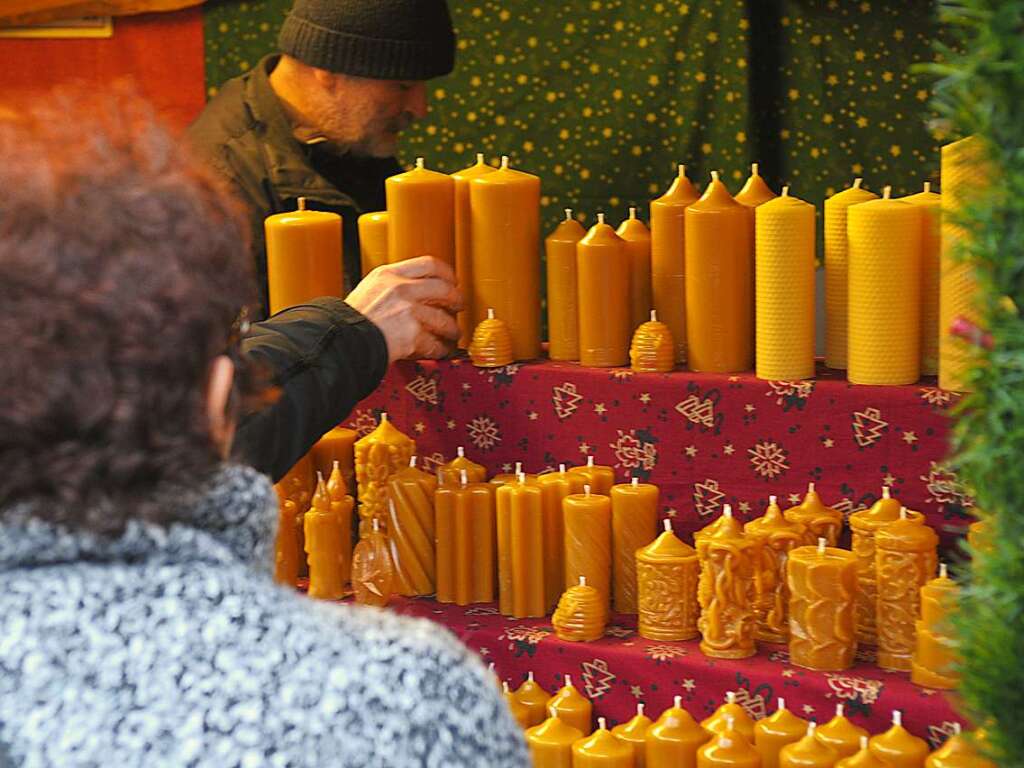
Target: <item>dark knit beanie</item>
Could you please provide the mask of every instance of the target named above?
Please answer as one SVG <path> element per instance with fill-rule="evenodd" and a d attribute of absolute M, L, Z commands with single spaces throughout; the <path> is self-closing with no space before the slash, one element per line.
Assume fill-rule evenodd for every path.
<path fill-rule="evenodd" d="M 446 0 L 296 0 L 283 25 L 279 37 L 279 50 L 311 66 L 329 71 L 367 78 L 397 80 L 424 80 L 450 73 L 454 66 L 455 37 Z"/>

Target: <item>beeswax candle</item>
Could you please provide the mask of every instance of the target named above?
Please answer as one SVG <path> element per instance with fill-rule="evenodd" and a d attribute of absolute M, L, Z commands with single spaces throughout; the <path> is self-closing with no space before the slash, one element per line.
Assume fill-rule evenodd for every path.
<path fill-rule="evenodd" d="M 390 560 L 386 538 L 380 528 L 380 521 L 375 518 L 371 520 L 371 529 L 367 535 L 360 539 L 353 552 L 351 580 L 356 603 L 382 607 L 387 604 L 393 596 L 394 570 Z"/>
<path fill-rule="evenodd" d="M 674 368 L 674 341 L 668 326 L 657 319 L 657 310 L 651 310 L 649 321 L 641 324 L 633 333 L 629 355 L 632 370 L 638 372 L 671 372 Z"/>
<path fill-rule="evenodd" d="M 388 256 L 391 263 L 426 255 L 437 258 L 456 270 L 454 217 L 455 195 L 455 182 L 449 175 L 426 169 L 423 157 L 417 157 L 413 169 L 385 179 L 385 192 L 388 214 Z"/>
<path fill-rule="evenodd" d="M 530 727 L 529 712 L 524 704 L 519 701 L 511 691 L 507 681 L 502 681 L 502 687 L 503 695 L 513 717 L 522 729 Z"/>
<path fill-rule="evenodd" d="M 932 579 L 922 586 L 920 594 L 921 608 L 920 618 L 916 623 L 916 646 L 912 661 L 911 681 L 917 685 L 935 689 L 954 689 L 958 685 L 959 677 L 955 669 L 957 643 L 950 620 L 956 609 L 959 597 L 959 589 L 956 583 L 948 577 L 946 563 L 941 563 L 938 578 Z"/>
<path fill-rule="evenodd" d="M 314 471 L 318 471 L 328 478 L 332 475 L 335 462 L 339 466 L 344 487 L 343 495 L 349 493 L 349 489 L 356 489 L 354 462 L 354 446 L 359 434 L 354 430 L 343 427 L 339 425 L 324 434 L 313 447 L 310 453 Z"/>
<path fill-rule="evenodd" d="M 789 642 L 790 662 L 795 665 L 821 671 L 837 671 L 847 669 L 852 665 L 856 650 L 855 607 L 856 581 L 856 559 L 850 551 L 826 546 L 826 539 L 819 538 L 817 547 L 800 547 L 790 551 L 787 572 L 787 577 L 790 594 L 790 633 Z"/>
<path fill-rule="evenodd" d="M 474 330 L 468 348 L 468 352 L 473 364 L 478 367 L 491 368 L 500 367 L 511 364 L 514 359 L 513 340 L 509 326 L 502 320 L 496 317 L 493 309 L 488 308 L 486 317 Z"/>
<path fill-rule="evenodd" d="M 753 538 L 743 535 L 741 524 L 732 517 L 731 505 L 725 505 L 722 518 L 712 531 L 695 538 L 701 566 L 698 593 L 701 611 L 697 624 L 702 636 L 700 648 L 705 655 L 720 658 L 744 658 L 755 654 L 756 617 L 753 602 L 754 593 L 753 586 L 758 570 L 759 545 Z"/>
<path fill-rule="evenodd" d="M 387 211 L 377 211 L 360 215 L 357 220 L 361 267 L 361 273 L 364 277 L 374 269 L 388 263 L 388 221 L 389 215 Z"/>
<path fill-rule="evenodd" d="M 754 745 L 761 758 L 761 768 L 779 768 L 779 754 L 783 747 L 797 742 L 804 737 L 809 723 L 786 709 L 784 698 L 779 698 L 777 711 L 772 715 L 756 722 L 754 726 Z"/>
<path fill-rule="evenodd" d="M 638 634 L 647 639 L 672 641 L 692 639 L 698 635 L 697 622 L 699 607 L 697 601 L 697 586 L 700 567 L 697 552 L 673 534 L 670 520 L 664 520 L 664 530 L 654 542 L 636 553 L 638 592 Z"/>
<path fill-rule="evenodd" d="M 515 698 L 527 709 L 529 725 L 534 726 L 543 723 L 547 716 L 547 703 L 551 697 L 534 679 L 534 673 L 530 671 L 526 679 L 514 693 Z"/>
<path fill-rule="evenodd" d="M 783 747 L 779 755 L 779 768 L 831 768 L 840 756 L 824 743 L 815 737 L 816 724 L 810 721 L 807 725 L 806 735 L 798 741 Z"/>
<path fill-rule="evenodd" d="M 436 476 L 416 468 L 416 457 L 412 457 L 408 467 L 390 476 L 387 483 L 389 503 L 389 513 L 387 527 L 390 554 L 396 577 L 395 588 L 401 594 L 407 596 L 434 594 L 436 581 L 434 496 L 437 486 Z"/>
<path fill-rule="evenodd" d="M 954 723 L 954 734 L 937 750 L 930 755 L 925 762 L 925 768 L 996 768 L 994 763 L 982 757 L 971 742 L 961 732 L 960 723 Z"/>
<path fill-rule="evenodd" d="M 573 686 L 571 676 L 567 674 L 564 677 L 564 686 L 552 696 L 548 703 L 548 708 L 552 716 L 556 716 L 568 725 L 574 727 L 586 736 L 592 732 L 592 703 Z"/>
<path fill-rule="evenodd" d="M 902 201 L 920 207 L 922 228 L 920 253 L 921 299 L 920 321 L 921 325 L 921 375 L 934 375 L 938 372 L 939 310 L 939 282 L 941 239 L 940 222 L 941 195 L 932 192 L 930 182 L 925 182 L 922 192 L 901 198 Z"/>
<path fill-rule="evenodd" d="M 629 207 L 629 217 L 621 223 L 616 232 L 623 242 L 628 265 L 630 295 L 630 333 L 647 320 L 652 307 L 651 288 L 651 232 L 636 215 L 637 208 Z"/>
<path fill-rule="evenodd" d="M 624 242 L 604 220 L 604 213 L 598 213 L 597 222 L 577 244 L 579 339 L 580 363 L 585 366 L 598 367 L 610 367 L 626 365 L 628 361 L 628 347 L 631 335 L 629 292 L 629 261 Z"/>
<path fill-rule="evenodd" d="M 565 218 L 545 239 L 547 286 L 547 309 L 549 346 L 548 351 L 550 360 L 570 361 L 579 360 L 579 322 L 578 299 L 577 244 L 587 234 L 582 226 L 573 216 L 572 209 L 565 208 Z"/>
<path fill-rule="evenodd" d="M 274 578 L 279 584 L 295 588 L 299 573 L 300 549 L 295 522 L 299 514 L 296 503 L 291 499 L 279 500 L 278 528 L 275 540 L 275 565 Z"/>
<path fill-rule="evenodd" d="M 750 175 L 735 197 L 736 201 L 751 209 L 757 208 L 763 204 L 775 199 L 776 195 L 760 175 L 758 163 L 752 163 Z"/>
<path fill-rule="evenodd" d="M 359 501 L 360 535 L 368 534 L 373 518 L 384 523 L 387 515 L 387 480 L 391 475 L 408 466 L 416 448 L 415 441 L 405 435 L 389 421 L 386 413 L 381 413 L 378 427 L 355 443 L 355 459 Z"/>
<path fill-rule="evenodd" d="M 267 217 L 264 224 L 266 245 L 269 310 L 272 314 L 321 296 L 344 296 L 342 249 L 342 218 L 335 213 L 306 210 L 306 198 L 299 197 L 297 211 L 277 214 Z"/>
<path fill-rule="evenodd" d="M 869 740 L 868 736 L 862 736 L 860 742 L 860 749 L 852 756 L 841 760 L 836 763 L 836 768 L 886 768 L 886 764 L 874 756 L 871 752 L 868 746 Z"/>
<path fill-rule="evenodd" d="M 503 615 L 519 618 L 544 616 L 546 612 L 543 551 L 542 491 L 534 484 L 528 484 L 525 475 L 521 474 L 517 483 L 509 483 L 498 487 L 496 492 L 499 602 L 499 609 Z"/>
<path fill-rule="evenodd" d="M 686 362 L 686 313 L 684 301 L 686 295 L 685 274 L 685 209 L 698 199 L 698 194 L 687 177 L 684 165 L 678 165 L 678 174 L 665 194 L 650 203 L 651 225 L 651 253 L 652 303 L 660 318 L 670 329 L 675 346 L 675 363 Z"/>
<path fill-rule="evenodd" d="M 463 296 L 464 308 L 458 315 L 460 334 L 459 346 L 465 348 L 471 339 L 474 322 L 474 314 L 472 304 L 472 240 L 471 227 L 470 184 L 473 179 L 485 174 L 492 173 L 495 169 L 485 163 L 483 154 L 478 152 L 474 165 L 451 174 L 454 184 L 454 240 L 455 266 L 459 289 Z"/>
<path fill-rule="evenodd" d="M 726 701 L 709 717 L 702 721 L 701 726 L 711 733 L 720 733 L 729 728 L 736 730 L 746 741 L 752 744 L 754 740 L 754 722 L 746 711 L 736 700 L 735 692 L 731 691 L 726 693 Z"/>
<path fill-rule="evenodd" d="M 836 704 L 836 715 L 827 723 L 817 728 L 816 735 L 817 739 L 825 744 L 835 751 L 840 758 L 853 757 L 865 742 L 869 734 L 866 730 L 855 725 L 844 715 L 844 704 Z"/>
<path fill-rule="evenodd" d="M 615 482 L 614 470 L 608 466 L 595 464 L 594 456 L 588 456 L 586 466 L 571 467 L 568 473 L 579 475 L 585 478 L 586 484 L 590 485 L 592 494 L 608 495 Z"/>
<path fill-rule="evenodd" d="M 849 520 L 852 533 L 851 548 L 857 558 L 858 568 L 857 619 L 857 632 L 858 642 L 874 645 L 876 641 L 876 621 L 875 616 L 877 595 L 875 553 L 875 534 L 879 528 L 898 519 L 901 506 L 900 502 L 891 496 L 890 487 L 883 487 L 881 498 L 873 504 L 871 508 L 851 514 Z"/>
<path fill-rule="evenodd" d="M 552 617 L 552 625 L 558 638 L 572 642 L 590 642 L 603 637 L 608 616 L 607 605 L 602 594 L 593 587 L 588 585 L 585 576 L 580 576 L 578 584 L 566 590 L 559 601 Z"/>
<path fill-rule="evenodd" d="M 657 486 L 649 483 L 640 484 L 637 478 L 633 478 L 631 483 L 615 485 L 610 490 L 612 522 L 612 578 L 614 611 L 621 613 L 637 613 L 636 552 L 652 542 L 656 534 L 659 492 Z"/>
<path fill-rule="evenodd" d="M 331 499 L 322 475 L 318 472 L 318 482 L 311 509 L 304 514 L 305 550 L 309 567 L 309 583 L 307 593 L 310 597 L 329 600 L 339 600 L 344 594 L 343 566 L 347 558 L 342 546 L 345 537 L 342 530 L 343 520 L 337 508 L 332 508 Z"/>
<path fill-rule="evenodd" d="M 474 462 L 467 458 L 463 446 L 458 446 L 456 457 L 438 468 L 438 484 L 460 484 L 462 470 L 466 471 L 468 483 L 486 482 L 486 468 L 482 465 Z"/>
<path fill-rule="evenodd" d="M 533 768 L 572 768 L 572 745 L 583 738 L 584 734 L 552 713 L 542 724 L 527 730 L 525 736 L 532 760 Z"/>
<path fill-rule="evenodd" d="M 768 508 L 763 516 L 745 524 L 743 531 L 761 544 L 761 584 L 756 596 L 755 610 L 758 624 L 756 639 L 771 642 L 786 642 L 789 634 L 788 604 L 789 592 L 786 580 L 786 568 L 789 552 L 793 549 L 802 545 L 806 536 L 806 529 L 802 523 L 786 520 L 778 505 L 776 496 L 770 496 Z"/>
<path fill-rule="evenodd" d="M 835 509 L 824 505 L 812 482 L 808 484 L 808 490 L 801 504 L 790 508 L 785 513 L 786 520 L 803 524 L 806 529 L 806 544 L 811 545 L 816 544 L 818 538 L 825 537 L 830 547 L 837 547 L 842 530 L 843 522 L 842 514 Z"/>
<path fill-rule="evenodd" d="M 645 755 L 645 736 L 652 723 L 650 719 L 644 712 L 644 703 L 638 703 L 635 716 L 625 723 L 611 729 L 611 733 L 620 741 L 631 745 L 633 749 L 633 761 L 631 765 L 637 768 L 645 768 L 646 764 Z"/>
<path fill-rule="evenodd" d="M 611 514 L 609 497 L 592 493 L 591 487 L 586 485 L 583 494 L 573 494 L 566 497 L 563 502 L 565 557 L 565 583 L 567 587 L 577 584 L 580 576 L 585 576 L 587 584 L 595 588 L 602 596 L 603 604 L 607 607 L 610 595 L 611 557 Z"/>
<path fill-rule="evenodd" d="M 714 735 L 710 741 L 698 750 L 697 768 L 760 768 L 760 757 L 746 738 L 736 730 L 731 717 L 727 717 L 725 728 Z"/>
<path fill-rule="evenodd" d="M 462 605 L 479 602 L 491 602 L 494 598 L 495 560 L 495 487 L 488 483 L 470 483 L 463 472 L 459 485 L 440 485 L 435 493 L 436 535 L 436 592 L 438 602 Z"/>
<path fill-rule="evenodd" d="M 598 718 L 598 729 L 592 734 L 573 745 L 573 768 L 633 768 L 633 746 L 616 738 L 606 727 L 605 718 Z"/>
<path fill-rule="evenodd" d="M 893 713 L 892 727 L 882 734 L 874 736 L 869 740 L 869 749 L 873 756 L 890 768 L 922 768 L 929 753 L 928 745 L 924 740 L 910 734 L 902 725 L 902 714 L 896 709 Z"/>
<path fill-rule="evenodd" d="M 339 537 L 341 550 L 341 579 L 344 586 L 351 578 L 352 539 L 352 518 L 354 507 L 354 498 L 347 493 L 348 487 L 343 477 L 339 462 L 335 460 L 327 484 L 327 490 L 330 501 L 330 511 L 337 516 L 340 521 Z"/>
<path fill-rule="evenodd" d="M 543 551 L 545 587 L 545 601 L 548 610 L 553 610 L 565 588 L 563 500 L 569 495 L 575 493 L 582 493 L 587 478 L 578 473 L 568 473 L 564 464 L 559 464 L 559 471 L 537 476 L 535 480 L 542 493 L 543 527 Z"/>
<path fill-rule="evenodd" d="M 711 734 L 696 722 L 693 718 L 682 706 L 680 696 L 676 696 L 673 706 L 663 711 L 660 717 L 645 733 L 645 756 L 646 768 L 696 768 L 697 750 L 711 738 Z"/>

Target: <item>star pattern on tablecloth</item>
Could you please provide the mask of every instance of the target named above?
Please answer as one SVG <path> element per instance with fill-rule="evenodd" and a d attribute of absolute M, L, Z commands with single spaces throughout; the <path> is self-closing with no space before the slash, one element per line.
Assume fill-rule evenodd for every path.
<path fill-rule="evenodd" d="M 909 445 L 913 445 L 918 440 L 917 436 L 914 431 L 905 431 L 902 436 L 902 440 Z"/>

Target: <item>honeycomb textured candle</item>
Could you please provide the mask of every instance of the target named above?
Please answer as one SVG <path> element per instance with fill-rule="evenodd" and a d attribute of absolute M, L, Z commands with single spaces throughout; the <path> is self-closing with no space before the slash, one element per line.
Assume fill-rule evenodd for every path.
<path fill-rule="evenodd" d="M 675 366 L 674 357 L 674 341 L 669 327 L 656 319 L 656 312 L 652 311 L 650 320 L 638 326 L 632 337 L 629 356 L 632 370 L 638 372 L 671 372 Z"/>
<path fill-rule="evenodd" d="M 624 242 L 604 220 L 604 214 L 598 214 L 598 221 L 577 244 L 578 299 L 580 362 L 583 366 L 612 367 L 627 365 L 631 331 L 629 299 L 629 263 Z"/>
<path fill-rule="evenodd" d="M 790 593 L 790 626 L 789 649 L 791 664 L 820 671 L 838 671 L 847 669 L 852 665 L 856 650 L 855 600 L 856 590 L 856 557 L 849 551 L 831 547 L 814 547 L 806 546 L 792 550 L 789 555 L 787 576 Z"/>
<path fill-rule="evenodd" d="M 900 199 L 905 202 L 920 207 L 922 228 L 920 273 L 921 277 L 921 375 L 934 375 L 938 373 L 939 313 L 939 283 L 941 240 L 940 230 L 941 206 L 941 195 L 931 191 L 931 183 L 925 182 L 923 191 Z"/>
<path fill-rule="evenodd" d="M 358 487 L 360 526 L 360 536 L 368 534 L 372 526 L 372 520 L 377 519 L 383 530 L 386 526 L 387 514 L 387 480 L 393 474 L 407 467 L 416 449 L 416 442 L 405 435 L 388 420 L 386 414 L 382 414 L 378 427 L 355 443 L 356 476 Z"/>
<path fill-rule="evenodd" d="M 876 603 L 877 597 L 875 551 L 875 534 L 881 527 L 898 519 L 901 507 L 900 502 L 891 496 L 889 487 L 884 487 L 882 493 L 882 497 L 868 509 L 851 514 L 849 520 L 852 536 L 851 548 L 857 558 L 858 567 L 857 620 L 858 642 L 874 645 L 876 641 Z"/>
<path fill-rule="evenodd" d="M 364 277 L 374 269 L 388 263 L 388 219 L 389 215 L 387 211 L 377 211 L 360 215 L 357 221 L 361 264 L 361 273 Z"/>
<path fill-rule="evenodd" d="M 740 523 L 733 518 L 727 505 L 720 522 L 712 532 L 696 540 L 701 567 L 698 595 L 701 610 L 698 625 L 702 638 L 699 649 L 707 656 L 722 658 L 744 658 L 755 654 L 756 618 L 752 598 L 759 546 L 753 538 L 744 536 Z"/>
<path fill-rule="evenodd" d="M 495 317 L 492 312 L 489 317 L 483 320 L 475 329 L 468 350 L 472 361 L 475 366 L 488 368 L 505 366 L 514 361 L 513 340 L 508 326 L 502 319 Z"/>
<path fill-rule="evenodd" d="M 699 607 L 697 601 L 697 588 L 700 565 L 696 551 L 676 536 L 668 525 L 654 542 L 636 553 L 638 593 L 638 633 L 646 639 L 671 641 L 692 639 L 698 635 L 697 622 Z"/>
<path fill-rule="evenodd" d="M 806 529 L 801 523 L 786 520 L 777 503 L 776 497 L 771 495 L 769 505 L 764 515 L 744 525 L 744 533 L 759 541 L 761 548 L 761 582 L 755 607 L 757 618 L 757 639 L 769 642 L 785 642 L 789 635 L 789 591 L 786 579 L 786 571 L 789 552 L 805 542 Z"/>
<path fill-rule="evenodd" d="M 387 484 L 389 500 L 387 530 L 390 552 L 395 572 L 397 592 L 405 596 L 431 595 L 435 590 L 436 569 L 435 560 L 435 527 L 434 494 L 438 483 L 434 475 L 410 466 L 391 476 Z"/>
<path fill-rule="evenodd" d="M 426 255 L 439 259 L 455 270 L 455 232 L 454 228 L 455 182 L 449 175 L 426 169 L 423 158 L 417 158 L 412 170 L 389 177 L 385 181 L 386 206 L 389 214 L 388 225 L 388 256 L 391 263 Z"/>
<path fill-rule="evenodd" d="M 587 234 L 582 226 L 572 215 L 571 209 L 566 209 L 566 218 L 545 238 L 549 356 L 551 360 L 572 361 L 579 359 L 579 334 L 577 243 Z"/>
<path fill-rule="evenodd" d="M 959 599 L 959 589 L 956 583 L 948 577 L 943 563 L 938 577 L 927 582 L 921 589 L 921 614 L 916 626 L 916 646 L 912 661 L 911 680 L 917 685 L 934 689 L 955 689 L 958 684 L 958 676 L 955 669 L 957 644 L 951 621 Z"/>
<path fill-rule="evenodd" d="M 637 613 L 637 584 L 636 563 L 637 551 L 651 543 L 656 534 L 659 492 L 657 486 L 649 483 L 634 482 L 612 486 L 610 493 L 612 516 L 612 578 L 614 611 L 621 613 Z"/>
<path fill-rule="evenodd" d="M 458 315 L 460 335 L 459 346 L 464 348 L 469 344 L 474 326 L 474 313 L 472 303 L 472 249 L 470 191 L 470 182 L 475 178 L 493 172 L 494 168 L 486 164 L 482 154 L 478 154 L 474 164 L 451 174 L 454 184 L 454 239 L 455 267 L 458 286 L 463 298 L 463 309 Z"/>
<path fill-rule="evenodd" d="M 631 332 L 647 320 L 652 307 L 651 288 L 651 239 L 650 230 L 636 215 L 636 208 L 632 206 L 629 210 L 629 218 L 623 221 L 616 230 L 616 234 L 623 240 L 628 269 L 630 319 L 629 326 Z"/>

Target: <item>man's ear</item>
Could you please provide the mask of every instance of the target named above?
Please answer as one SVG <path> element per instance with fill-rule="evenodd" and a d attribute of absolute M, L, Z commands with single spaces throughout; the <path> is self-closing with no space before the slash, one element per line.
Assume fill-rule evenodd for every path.
<path fill-rule="evenodd" d="M 230 403 L 235 370 L 234 362 L 227 355 L 219 355 L 210 362 L 206 393 L 207 415 L 211 438 L 222 458 L 226 458 L 230 451 L 235 429 L 235 415 L 230 412 Z"/>

